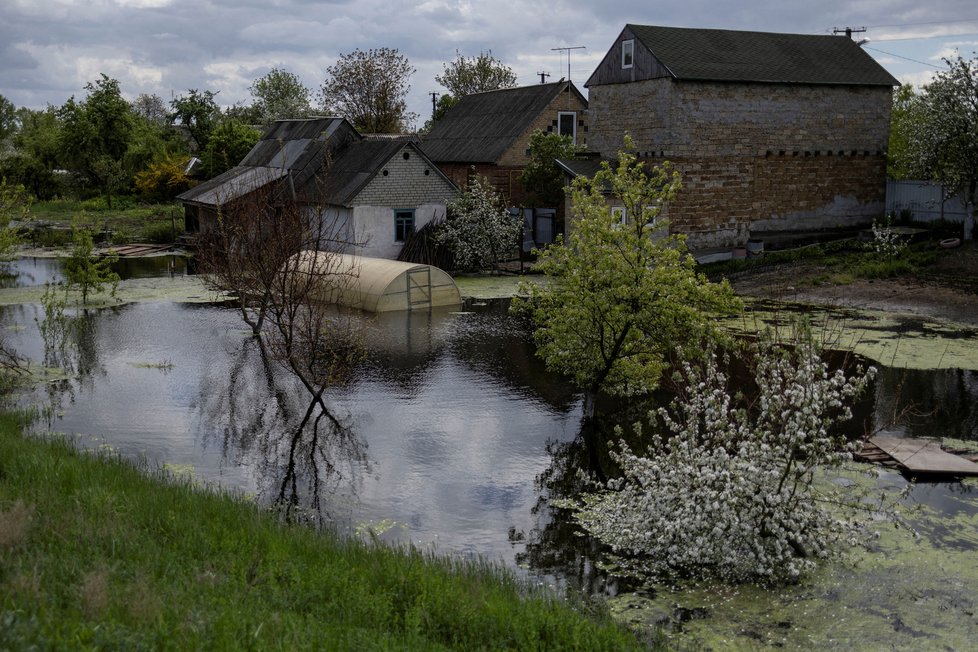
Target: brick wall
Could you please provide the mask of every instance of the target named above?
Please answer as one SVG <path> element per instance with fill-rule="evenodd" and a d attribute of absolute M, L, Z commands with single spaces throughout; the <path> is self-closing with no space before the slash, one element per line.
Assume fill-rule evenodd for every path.
<path fill-rule="evenodd" d="M 456 191 L 438 172 L 438 168 L 427 163 L 412 146 L 405 145 L 361 191 L 351 203 L 355 206 L 379 206 L 397 208 L 408 208 L 440 201 L 445 202 L 451 201 L 456 195 Z"/>
<path fill-rule="evenodd" d="M 652 164 L 668 159 L 681 171 L 684 188 L 667 213 L 675 230 L 687 233 L 692 246 L 730 246 L 766 230 L 804 230 L 866 223 L 883 212 L 885 197 L 885 153 L 887 146 L 891 92 L 889 88 L 675 82 L 668 78 L 634 83 L 597 86 L 590 90 L 590 148 L 612 158 L 621 147 L 625 131 L 633 137 L 638 155 Z"/>
<path fill-rule="evenodd" d="M 542 111 L 496 162 L 497 166 L 523 168 L 529 161 L 528 152 L 530 136 L 537 130 L 556 133 L 558 116 L 559 112 L 572 111 L 577 113 L 576 142 L 580 145 L 588 145 L 589 130 L 588 117 L 585 112 L 587 105 L 573 92 L 562 92 L 552 100 L 546 109 Z"/>

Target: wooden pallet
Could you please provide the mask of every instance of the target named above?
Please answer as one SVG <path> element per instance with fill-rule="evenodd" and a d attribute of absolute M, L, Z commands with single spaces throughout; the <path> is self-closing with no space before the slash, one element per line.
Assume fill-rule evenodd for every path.
<path fill-rule="evenodd" d="M 892 468 L 897 468 L 912 475 L 950 478 L 955 477 L 978 476 L 978 463 L 966 457 L 943 450 L 938 440 L 878 436 L 870 439 L 854 457 L 858 460 L 876 463 Z"/>

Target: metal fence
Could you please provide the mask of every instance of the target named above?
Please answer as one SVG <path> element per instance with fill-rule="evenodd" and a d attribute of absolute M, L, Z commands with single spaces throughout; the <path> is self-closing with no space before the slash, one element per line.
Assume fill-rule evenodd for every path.
<path fill-rule="evenodd" d="M 932 221 L 942 219 L 962 223 L 969 213 L 963 195 L 959 194 L 945 199 L 943 185 L 936 183 L 923 181 L 905 180 L 899 181 L 887 180 L 886 213 L 899 215 L 907 209 L 916 221 Z"/>

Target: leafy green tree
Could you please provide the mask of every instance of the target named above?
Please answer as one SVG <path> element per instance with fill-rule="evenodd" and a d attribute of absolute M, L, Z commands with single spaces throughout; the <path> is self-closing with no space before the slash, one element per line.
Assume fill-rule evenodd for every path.
<path fill-rule="evenodd" d="M 118 81 L 102 74 L 100 79 L 85 86 L 89 96 L 79 104 L 72 96 L 57 112 L 62 125 L 59 135 L 59 143 L 64 164 L 84 178 L 104 195 L 110 208 L 112 204 L 112 195 L 125 187 L 131 175 L 127 175 L 123 163 L 123 158 L 127 151 L 135 122 L 131 107 L 122 97 Z"/>
<path fill-rule="evenodd" d="M 9 182 L 22 185 L 33 197 L 43 200 L 52 198 L 60 192 L 62 185 L 54 170 L 60 167 L 61 149 L 59 145 L 60 123 L 55 109 L 50 107 L 42 112 L 24 108 L 18 109 L 16 119 L 19 127 L 13 136 L 13 153 L 0 159 L 0 176 L 6 177 Z"/>
<path fill-rule="evenodd" d="M 351 53 L 343 54 L 335 64 L 326 68 L 326 79 L 320 88 L 318 97 L 325 112 L 344 116 L 360 131 L 366 133 L 402 133 L 407 131 L 417 116 L 407 110 L 406 97 L 410 90 L 409 79 L 415 70 L 406 57 L 393 48 L 378 48 L 364 51 L 358 49 Z"/>
<path fill-rule="evenodd" d="M 556 163 L 556 159 L 570 159 L 585 149 L 581 146 L 575 145 L 571 137 L 554 133 L 547 133 L 538 129 L 531 136 L 529 143 L 530 161 L 519 177 L 519 181 L 527 193 L 530 205 L 540 207 L 562 205 L 564 198 L 564 175 Z"/>
<path fill-rule="evenodd" d="M 888 144 L 887 173 L 888 177 L 897 180 L 911 178 L 913 173 L 908 153 L 912 131 L 920 119 L 921 97 L 915 91 L 911 84 L 905 84 L 894 91 Z"/>
<path fill-rule="evenodd" d="M 527 284 L 522 288 L 529 298 L 517 303 L 517 309 L 527 309 L 537 326 L 534 336 L 539 354 L 550 368 L 568 376 L 588 395 L 588 417 L 593 411 L 593 397 L 600 391 L 623 396 L 647 393 L 656 387 L 667 364 L 667 355 L 679 345 L 715 334 L 714 315 L 736 308 L 737 302 L 727 282 L 715 285 L 696 272 L 694 259 L 687 253 L 683 235 L 670 235 L 661 211 L 680 189 L 680 175 L 666 166 L 648 169 L 627 151 L 622 151 L 615 167 L 605 162 L 594 178 L 577 177 L 572 186 L 573 225 L 566 243 L 561 240 L 541 252 L 538 267 L 551 281 L 546 285 Z M 609 202 L 626 208 L 626 223 L 613 211 Z"/>
<path fill-rule="evenodd" d="M 251 149 L 261 139 L 261 133 L 253 128 L 234 119 L 224 119 L 214 130 L 209 138 L 208 145 L 201 158 L 204 162 L 204 172 L 206 176 L 211 177 L 216 176 L 238 164 Z"/>
<path fill-rule="evenodd" d="M 975 204 L 978 199 L 978 59 L 965 60 L 959 56 L 956 60 L 944 59 L 949 69 L 939 72 L 933 82 L 924 87 L 918 106 L 913 110 L 907 134 L 904 166 L 916 176 L 941 182 L 949 195 L 963 193 L 969 212 L 964 228 L 965 239 L 971 239 L 973 230 Z"/>
<path fill-rule="evenodd" d="M 6 98 L 0 93 L 0 154 L 5 148 L 8 140 L 12 137 L 15 132 L 17 127 L 16 112 L 16 107 Z"/>
<path fill-rule="evenodd" d="M 198 152 L 203 151 L 207 146 L 212 132 L 221 119 L 221 110 L 214 99 L 217 93 L 208 90 L 202 91 L 195 89 L 190 89 L 186 95 L 178 96 L 170 102 L 172 111 L 169 116 L 171 124 L 179 124 L 186 128 L 194 143 Z"/>
<path fill-rule="evenodd" d="M 447 218 L 439 227 L 436 238 L 439 243 L 447 246 L 454 253 L 455 269 L 466 271 L 478 271 L 494 269 L 510 254 L 518 251 L 523 225 L 522 217 L 510 214 L 500 196 L 489 181 L 481 176 L 476 178 L 456 199 L 447 206 Z"/>
<path fill-rule="evenodd" d="M 515 87 L 518 79 L 512 69 L 493 56 L 491 50 L 487 53 L 481 53 L 477 56 L 466 57 L 456 50 L 456 58 L 451 62 L 443 64 L 443 74 L 435 76 L 435 80 L 447 89 L 448 93 L 441 95 L 438 99 L 431 119 L 426 122 L 422 131 L 426 132 L 466 95 L 474 93 Z"/>
<path fill-rule="evenodd" d="M 254 99 L 254 103 L 263 124 L 267 124 L 273 121 L 281 119 L 304 118 L 312 113 L 310 102 L 310 91 L 294 73 L 275 67 L 270 70 L 267 74 L 257 79 L 249 89 Z"/>
<path fill-rule="evenodd" d="M 120 277 L 111 269 L 111 265 L 117 260 L 117 255 L 97 256 L 94 250 L 94 236 L 91 227 L 76 225 L 73 231 L 73 243 L 71 251 L 64 265 L 64 272 L 67 284 L 67 290 L 76 289 L 82 293 L 82 301 L 86 306 L 89 293 L 101 294 L 109 285 L 111 296 L 114 296 Z"/>
<path fill-rule="evenodd" d="M 511 68 L 493 56 L 491 51 L 474 56 L 466 57 L 456 50 L 456 58 L 451 62 L 443 64 L 443 73 L 435 76 L 435 80 L 447 89 L 454 98 L 459 99 L 469 94 L 514 87 L 517 85 L 517 77 Z"/>

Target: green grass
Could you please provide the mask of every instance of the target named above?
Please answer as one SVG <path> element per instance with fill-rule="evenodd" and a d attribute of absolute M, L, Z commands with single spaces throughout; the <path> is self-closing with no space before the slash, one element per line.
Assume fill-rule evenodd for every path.
<path fill-rule="evenodd" d="M 150 242 L 167 243 L 173 241 L 173 231 L 178 236 L 183 230 L 183 209 L 178 203 L 156 204 L 141 204 L 128 197 L 113 198 L 113 206 L 110 210 L 102 197 L 82 201 L 61 199 L 34 203 L 31 207 L 31 219 L 70 227 L 74 220 L 81 219 L 99 228 L 111 232 L 113 244 L 123 244 L 129 242 Z M 40 233 L 39 238 L 47 237 Z"/>
<path fill-rule="evenodd" d="M 595 611 L 585 616 L 565 602 L 524 588 L 511 574 L 495 566 L 442 559 L 414 550 L 394 549 L 320 535 L 306 527 L 282 525 L 271 513 L 235 496 L 200 489 L 186 479 L 149 476 L 134 465 L 110 456 L 78 452 L 68 442 L 23 437 L 17 416 L 5 413 L 0 414 L 0 649 L 402 649 L 624 650 L 640 648 L 634 637 Z"/>
<path fill-rule="evenodd" d="M 795 283 L 799 285 L 848 284 L 857 279 L 884 279 L 913 274 L 936 261 L 938 256 L 938 245 L 932 240 L 911 244 L 896 257 L 886 258 L 873 251 L 868 244 L 849 239 L 808 246 L 790 250 L 766 252 L 763 257 L 722 261 L 702 266 L 704 271 L 712 280 L 768 269 L 789 267 L 797 272 Z"/>

